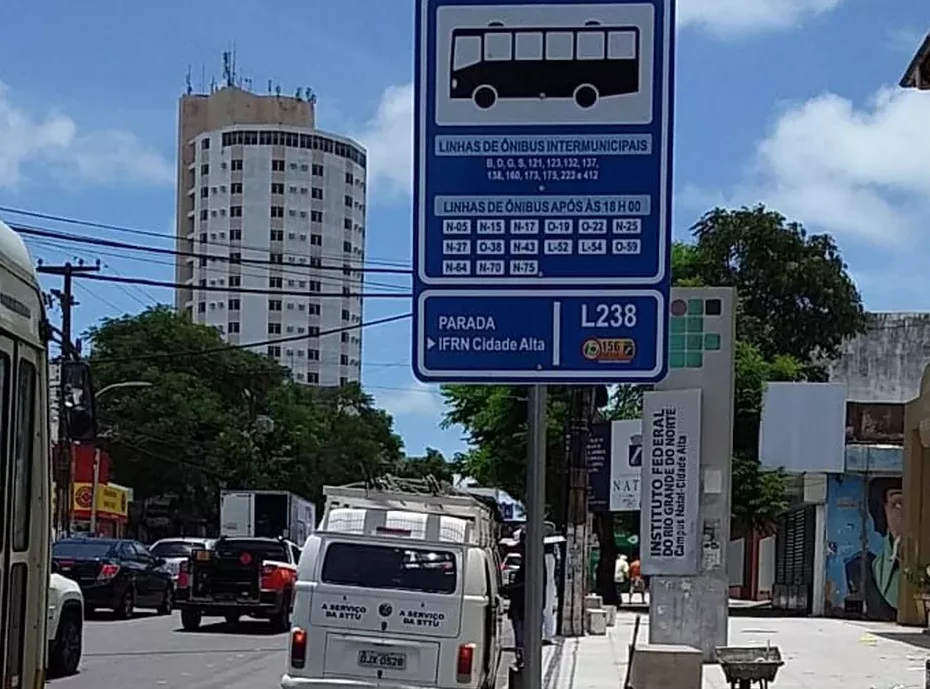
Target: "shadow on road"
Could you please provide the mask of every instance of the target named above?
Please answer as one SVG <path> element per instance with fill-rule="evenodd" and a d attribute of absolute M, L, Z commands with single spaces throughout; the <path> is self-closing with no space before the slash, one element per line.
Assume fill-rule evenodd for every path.
<path fill-rule="evenodd" d="M 180 627 L 173 630 L 175 633 L 188 634 L 232 634 L 254 636 L 283 636 L 287 632 L 279 632 L 273 629 L 269 623 L 261 620 L 235 623 L 230 623 L 225 621 L 202 624 L 197 630 L 187 631 Z"/>
<path fill-rule="evenodd" d="M 142 611 L 136 610 L 131 618 L 125 620 L 118 618 L 113 611 L 106 611 L 97 610 L 93 611 L 85 611 L 85 620 L 97 621 L 130 622 L 136 620 L 152 618 L 160 616 L 156 611 Z"/>
<path fill-rule="evenodd" d="M 925 634 L 918 631 L 908 632 L 872 632 L 875 636 L 889 640 L 901 642 L 923 649 L 930 650 L 930 634 Z"/>

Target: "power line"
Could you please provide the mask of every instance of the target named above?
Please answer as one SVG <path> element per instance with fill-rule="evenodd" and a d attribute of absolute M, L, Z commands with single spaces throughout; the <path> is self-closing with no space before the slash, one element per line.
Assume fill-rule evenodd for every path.
<path fill-rule="evenodd" d="M 153 360 L 164 358 L 199 356 L 241 349 L 247 349 L 317 338 L 390 323 L 410 318 L 413 313 L 405 313 L 377 319 L 371 321 L 334 328 L 313 334 L 304 334 L 249 343 L 224 345 L 200 350 L 190 350 L 122 357 L 106 358 L 91 358 L 90 363 L 95 364 Z"/>
<path fill-rule="evenodd" d="M 167 235 L 163 233 L 91 221 L 86 221 L 70 217 L 32 211 L 4 206 L 0 206 L 0 212 L 14 214 L 28 217 L 84 227 L 99 229 L 141 236 L 148 236 L 166 240 L 177 239 L 179 235 Z M 409 269 L 409 264 L 383 259 L 360 258 L 326 255 L 322 257 L 338 260 L 375 265 L 391 266 Z M 265 252 L 268 248 L 249 245 L 242 245 L 243 249 L 255 250 Z M 227 244 L 216 242 L 206 242 L 206 244 L 227 247 Z M 309 254 L 302 256 L 310 258 Z"/>
<path fill-rule="evenodd" d="M 95 275 L 85 274 L 74 277 L 114 283 L 171 288 L 190 288 L 201 291 L 212 292 L 291 296 L 297 296 L 319 298 L 412 298 L 412 293 L 391 293 L 367 292 L 363 293 L 353 292 L 316 292 L 285 290 L 221 286 L 207 286 L 203 285 L 193 286 L 180 283 L 143 278 L 123 277 L 104 275 Z"/>
<path fill-rule="evenodd" d="M 76 243 L 164 255 L 219 261 L 234 264 L 242 264 L 268 266 L 282 266 L 287 264 L 269 259 L 234 258 L 230 256 L 219 256 L 198 252 L 191 252 L 165 248 L 147 246 L 114 240 L 88 237 L 57 231 L 13 224 L 9 226 L 15 231 L 23 235 L 56 239 Z M 340 266 L 316 264 L 312 262 L 316 257 L 310 256 L 311 263 L 305 264 L 309 270 L 338 271 L 349 277 L 353 272 L 404 275 L 413 274 L 411 269 L 375 267 Z"/>
<path fill-rule="evenodd" d="M 176 263 L 149 258 L 115 253 L 96 249 L 92 252 L 96 256 L 105 256 L 118 259 L 162 265 L 172 268 L 176 267 Z M 63 253 L 72 251 L 72 247 L 55 241 L 33 237 L 26 237 L 28 244 Z M 349 281 L 366 286 L 392 290 L 407 290 L 404 286 L 377 281 L 359 279 Z M 260 269 L 250 270 L 246 269 L 242 271 L 242 275 L 247 277 L 266 278 L 273 277 L 267 269 Z M 347 280 L 326 275 L 314 275 L 312 279 L 325 283 L 343 285 Z M 282 275 L 298 277 L 308 280 L 307 270 L 300 271 L 285 268 L 281 270 Z M 183 286 L 195 290 L 200 286 L 191 284 Z M 122 274 L 111 266 L 107 266 L 118 275 Z M 152 294 L 146 295 L 154 301 L 159 301 Z M 291 264 L 275 264 L 287 267 Z M 212 272 L 208 267 L 207 274 Z"/>

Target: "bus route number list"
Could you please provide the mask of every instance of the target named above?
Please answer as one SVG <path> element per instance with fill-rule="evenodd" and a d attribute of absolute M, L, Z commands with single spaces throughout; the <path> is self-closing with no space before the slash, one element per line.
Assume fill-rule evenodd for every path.
<path fill-rule="evenodd" d="M 544 270 L 566 257 L 618 257 L 639 256 L 642 251 L 642 220 L 638 218 L 613 217 L 609 218 L 528 218 L 442 219 L 442 276 L 504 276 L 517 277 L 538 276 Z"/>

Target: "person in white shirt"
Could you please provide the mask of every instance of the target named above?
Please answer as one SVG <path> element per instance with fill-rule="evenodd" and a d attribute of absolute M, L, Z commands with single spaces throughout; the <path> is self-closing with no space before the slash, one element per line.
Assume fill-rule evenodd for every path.
<path fill-rule="evenodd" d="M 619 554 L 615 560 L 614 575 L 614 581 L 617 592 L 618 606 L 623 604 L 622 594 L 627 585 L 629 578 L 630 569 L 628 560 L 626 554 Z"/>

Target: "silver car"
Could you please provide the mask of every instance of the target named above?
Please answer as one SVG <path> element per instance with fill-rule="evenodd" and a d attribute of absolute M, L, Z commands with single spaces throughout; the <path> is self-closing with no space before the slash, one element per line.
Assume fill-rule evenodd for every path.
<path fill-rule="evenodd" d="M 156 542 L 149 548 L 152 554 L 163 559 L 176 584 L 181 563 L 187 561 L 193 549 L 212 549 L 214 540 L 196 537 L 176 537 L 163 539 Z"/>

